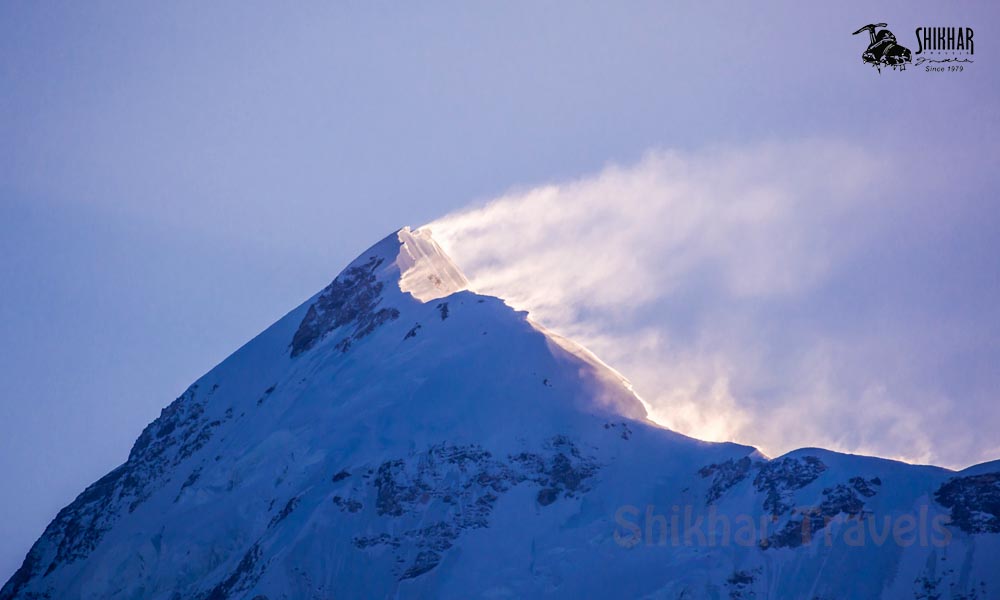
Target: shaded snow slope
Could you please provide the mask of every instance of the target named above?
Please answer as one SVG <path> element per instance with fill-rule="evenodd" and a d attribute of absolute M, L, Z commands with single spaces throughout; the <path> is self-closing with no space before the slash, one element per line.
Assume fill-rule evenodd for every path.
<path fill-rule="evenodd" d="M 805 448 L 771 460 L 747 446 L 701 442 L 653 425 L 626 380 L 584 349 L 550 334 L 498 299 L 467 292 L 462 274 L 427 234 L 403 229 L 364 252 L 323 289 L 198 380 L 141 433 L 125 463 L 88 488 L 51 523 L 1 593 L 0 598 L 278 599 L 360 597 L 638 597 L 689 598 L 997 597 L 1000 585 L 994 566 L 1000 558 L 1000 468 L 994 462 L 961 472 Z M 860 524 L 892 525 L 911 516 L 921 522 L 915 543 L 890 539 L 856 545 L 845 535 Z M 728 533 L 703 534 L 708 519 L 722 517 L 730 524 Z M 757 524 L 743 539 L 738 536 L 745 521 Z"/>

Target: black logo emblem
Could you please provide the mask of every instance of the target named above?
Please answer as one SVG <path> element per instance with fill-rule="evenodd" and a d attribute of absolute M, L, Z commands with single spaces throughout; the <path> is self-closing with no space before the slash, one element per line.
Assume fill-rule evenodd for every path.
<path fill-rule="evenodd" d="M 889 67 L 893 69 L 905 70 L 906 64 L 912 62 L 911 53 L 909 49 L 898 44 L 895 36 L 887 29 L 875 30 L 880 27 L 885 28 L 887 23 L 869 24 L 855 31 L 854 36 L 864 31 L 868 31 L 870 35 L 870 44 L 862 55 L 863 62 L 872 65 L 880 72 L 882 67 Z"/>

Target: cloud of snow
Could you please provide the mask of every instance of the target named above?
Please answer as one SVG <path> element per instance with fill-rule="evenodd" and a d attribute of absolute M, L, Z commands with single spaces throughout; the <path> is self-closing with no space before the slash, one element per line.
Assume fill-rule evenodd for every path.
<path fill-rule="evenodd" d="M 939 460 L 951 464 L 975 460 L 975 444 L 943 453 L 933 432 L 941 429 L 936 422 L 952 400 L 931 387 L 918 389 L 914 345 L 928 341 L 913 332 L 913 321 L 893 317 L 895 306 L 851 307 L 852 290 L 862 285 L 850 273 L 894 235 L 905 235 L 895 224 L 906 222 L 908 189 L 903 168 L 888 155 L 839 141 L 813 140 L 691 152 L 655 151 L 632 166 L 611 165 L 594 175 L 573 181 L 511 192 L 478 208 L 452 214 L 425 226 L 465 273 L 474 291 L 502 297 L 547 327 L 585 345 L 631 380 L 656 422 L 698 438 L 746 442 L 774 455 L 802 446 L 821 446 L 917 461 Z"/>

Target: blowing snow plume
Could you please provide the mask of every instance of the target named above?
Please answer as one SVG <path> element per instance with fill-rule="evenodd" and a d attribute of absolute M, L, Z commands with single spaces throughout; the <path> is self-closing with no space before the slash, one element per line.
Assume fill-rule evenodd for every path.
<path fill-rule="evenodd" d="M 475 209 L 452 214 L 425 226 L 468 277 L 471 290 L 500 297 L 552 330 L 584 344 L 634 382 L 653 419 L 673 429 L 707 440 L 734 440 L 755 445 L 772 454 L 811 444 L 918 461 L 967 464 L 996 451 L 955 420 L 942 430 L 939 419 L 953 402 L 947 390 L 920 380 L 931 376 L 919 367 L 950 350 L 923 325 L 915 329 L 888 291 L 880 305 L 852 306 L 852 292 L 880 277 L 862 268 L 870 257 L 887 256 L 886 238 L 911 235 L 899 169 L 888 157 L 842 142 L 808 141 L 688 153 L 655 151 L 633 166 L 612 166 L 581 180 L 513 192 Z"/>

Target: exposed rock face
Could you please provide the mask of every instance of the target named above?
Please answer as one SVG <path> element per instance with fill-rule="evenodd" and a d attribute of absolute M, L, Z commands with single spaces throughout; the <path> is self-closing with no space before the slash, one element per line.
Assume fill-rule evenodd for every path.
<path fill-rule="evenodd" d="M 384 283 L 376 279 L 376 270 L 384 263 L 384 258 L 372 255 L 366 262 L 348 268 L 335 279 L 321 294 L 315 303 L 310 306 L 291 342 L 291 356 L 295 357 L 312 348 L 330 332 L 346 326 L 351 331 L 338 342 L 338 348 L 345 352 L 350 348 L 351 344 L 367 336 L 384 323 L 399 317 L 399 310 L 392 307 L 380 307 Z"/>
<path fill-rule="evenodd" d="M 809 543 L 811 538 L 828 526 L 837 517 L 843 514 L 846 518 L 860 520 L 865 516 L 865 503 L 861 498 L 874 496 L 876 492 L 870 488 L 870 482 L 860 477 L 854 477 L 846 484 L 838 484 L 832 487 L 824 488 L 818 506 L 809 506 L 794 509 L 793 515 L 775 535 L 761 543 L 762 547 L 767 548 L 797 547 Z"/>
<path fill-rule="evenodd" d="M 261 562 L 261 550 L 259 545 L 255 543 L 243 556 L 234 570 L 221 582 L 205 595 L 205 600 L 227 600 L 231 598 L 237 598 L 249 590 L 258 582 L 262 575 L 265 567 Z"/>
<path fill-rule="evenodd" d="M 381 547 L 389 547 L 397 558 L 396 576 L 400 579 L 415 578 L 433 569 L 464 531 L 489 527 L 491 514 L 498 499 L 517 485 L 528 485 L 538 488 L 538 504 L 546 507 L 563 497 L 571 498 L 588 490 L 587 482 L 599 469 L 595 459 L 583 456 L 574 443 L 564 436 L 555 436 L 536 452 L 523 452 L 511 456 L 499 457 L 477 445 L 458 446 L 443 444 L 434 446 L 423 452 L 383 462 L 373 469 L 369 467 L 363 477 L 334 498 L 334 502 L 351 513 L 360 513 L 365 505 L 373 506 L 374 512 L 387 530 L 354 537 L 354 546 L 362 550 Z"/>
<path fill-rule="evenodd" d="M 741 482 L 749 476 L 751 470 L 752 462 L 748 455 L 737 460 L 731 459 L 719 464 L 713 464 L 700 469 L 699 473 L 703 478 L 712 477 L 712 483 L 706 494 L 706 503 L 711 504 L 715 502 L 728 490 Z"/>
<path fill-rule="evenodd" d="M 1000 472 L 994 472 L 953 478 L 941 486 L 934 494 L 935 500 L 942 505 L 951 509 L 952 522 L 967 533 L 1000 533 Z"/>
<path fill-rule="evenodd" d="M 232 411 L 227 412 L 220 420 L 205 415 L 205 407 L 214 393 L 219 389 L 214 385 L 207 394 L 198 395 L 198 386 L 194 385 L 180 397 L 161 412 L 161 416 L 146 428 L 135 443 L 126 466 L 132 465 L 123 496 L 129 495 L 133 498 L 129 505 L 130 513 L 148 497 L 158 484 L 163 484 L 167 481 L 160 481 L 164 475 L 202 449 L 211 439 L 215 431 L 224 421 L 232 419 Z M 199 474 L 195 471 L 191 476 L 196 480 Z"/>
<path fill-rule="evenodd" d="M 698 472 L 703 479 L 711 477 L 712 481 L 706 492 L 706 504 L 716 503 L 730 490 L 748 479 L 754 471 L 753 487 L 764 510 L 778 526 L 774 534 L 759 541 L 762 548 L 794 548 L 808 543 L 811 537 L 825 528 L 835 518 L 841 515 L 854 519 L 865 517 L 865 499 L 876 495 L 881 483 L 880 478 L 850 477 L 846 482 L 823 488 L 818 501 L 803 505 L 795 501 L 795 494 L 813 484 L 828 468 L 820 458 L 814 456 L 788 457 L 771 461 L 753 460 L 748 456 L 702 467 Z"/>
<path fill-rule="evenodd" d="M 754 485 L 758 492 L 762 492 L 766 494 L 763 506 L 771 515 L 777 516 L 783 515 L 794 506 L 794 502 L 791 498 L 794 491 L 802 488 L 814 481 L 826 469 L 826 465 L 818 458 L 813 456 L 806 456 L 801 458 L 789 457 L 768 462 L 762 465 L 754 481 Z"/>
<path fill-rule="evenodd" d="M 789 457 L 768 461 L 759 460 L 753 461 L 749 455 L 738 459 L 731 459 L 725 462 L 702 467 L 698 472 L 703 478 L 712 477 L 712 482 L 706 493 L 706 503 L 711 504 L 720 499 L 727 491 L 740 483 L 756 472 L 753 484 L 756 491 L 764 494 L 763 508 L 775 517 L 786 514 L 794 505 L 792 498 L 794 492 L 810 484 L 826 470 L 826 465 L 818 458 L 813 456 Z"/>
<path fill-rule="evenodd" d="M 726 580 L 726 587 L 729 592 L 729 596 L 730 600 L 749 600 L 757 597 L 752 587 L 759 577 L 762 569 L 758 568 L 751 570 L 739 570 L 732 573 Z"/>

